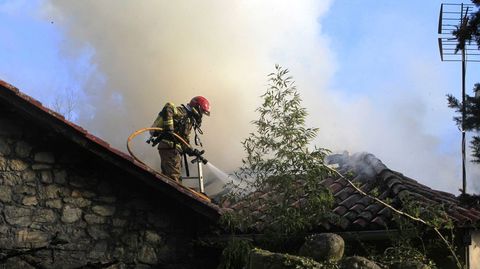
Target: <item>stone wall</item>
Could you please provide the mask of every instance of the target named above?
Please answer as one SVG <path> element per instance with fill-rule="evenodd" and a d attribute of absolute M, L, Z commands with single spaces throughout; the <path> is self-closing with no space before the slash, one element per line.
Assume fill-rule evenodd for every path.
<path fill-rule="evenodd" d="M 79 268 L 104 268 L 199 268 L 201 261 L 197 260 L 193 263 L 194 255 L 192 241 L 197 233 L 199 220 L 191 210 L 163 197 L 159 192 L 145 186 L 119 169 L 93 156 L 80 147 L 52 132 L 42 128 L 3 107 L 0 102 L 0 268 Z"/>

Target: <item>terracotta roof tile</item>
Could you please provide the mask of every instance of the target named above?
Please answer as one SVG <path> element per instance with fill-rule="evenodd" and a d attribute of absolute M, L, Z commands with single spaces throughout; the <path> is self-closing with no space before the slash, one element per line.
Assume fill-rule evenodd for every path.
<path fill-rule="evenodd" d="M 365 205 L 358 203 L 356 204 L 349 209 L 349 210 L 354 211 L 357 213 L 361 213 L 362 211 L 365 207 Z"/>
<path fill-rule="evenodd" d="M 391 188 L 391 189 L 395 195 L 399 194 L 399 192 L 400 192 L 407 189 L 408 188 L 400 183 L 398 183 L 394 185 Z"/>
<path fill-rule="evenodd" d="M 365 211 L 367 211 L 373 213 L 371 214 L 376 214 L 385 206 L 378 204 L 380 203 L 375 202 L 370 204 L 365 208 L 364 212 Z"/>
<path fill-rule="evenodd" d="M 384 179 L 384 180 L 386 184 L 390 189 L 391 187 L 392 189 L 393 185 L 398 184 L 402 184 L 402 182 L 396 177 L 392 175 L 389 176 Z"/>
<path fill-rule="evenodd" d="M 474 219 L 479 218 L 479 214 L 476 214 L 475 210 L 468 210 L 464 208 L 460 207 L 457 206 L 455 209 L 457 211 L 467 218 L 472 219 Z"/>
<path fill-rule="evenodd" d="M 384 200 L 390 197 L 390 195 L 389 195 L 391 191 L 389 190 L 391 189 L 385 189 L 378 197 L 379 199 Z"/>
<path fill-rule="evenodd" d="M 333 212 L 340 216 L 344 215 L 348 210 L 345 206 L 340 205 L 336 207 L 333 210 Z"/>
<path fill-rule="evenodd" d="M 347 186 L 340 191 L 335 194 L 335 198 L 337 198 L 341 201 L 342 201 L 350 197 L 353 192 L 354 194 L 354 189 L 352 187 L 348 186 Z"/>
<path fill-rule="evenodd" d="M 469 220 L 468 217 L 465 216 L 457 211 L 454 211 L 450 213 L 450 217 L 454 218 L 457 222 L 464 223 Z"/>
<path fill-rule="evenodd" d="M 320 180 L 320 184 L 325 185 L 323 186 L 328 186 L 335 182 L 335 178 L 329 177 L 326 178 L 321 181 Z"/>
<path fill-rule="evenodd" d="M 381 217 L 385 219 L 390 219 L 390 218 L 392 215 L 392 210 L 386 207 L 384 207 L 384 208 L 380 210 L 377 214 L 377 216 Z"/>
<path fill-rule="evenodd" d="M 369 223 L 364 219 L 360 218 L 357 218 L 356 220 L 352 222 L 352 224 L 354 227 L 358 227 L 362 228 L 366 227 Z"/>
<path fill-rule="evenodd" d="M 338 182 L 335 182 L 333 183 L 328 186 L 332 193 L 335 194 L 337 193 L 344 188 L 344 186 Z"/>
<path fill-rule="evenodd" d="M 374 214 L 373 213 L 369 211 L 363 210 L 358 216 L 366 220 L 372 220 L 374 216 Z"/>
<path fill-rule="evenodd" d="M 387 227 L 387 223 L 385 222 L 384 218 L 380 217 L 375 217 L 371 222 L 378 225 L 379 226 L 383 227 Z"/>
<path fill-rule="evenodd" d="M 346 199 L 339 203 L 339 204 L 344 206 L 348 208 L 350 208 L 362 197 L 361 195 L 357 193 L 354 193 L 347 197 L 346 198 Z"/>
<path fill-rule="evenodd" d="M 342 217 L 347 219 L 351 222 L 355 221 L 357 219 L 358 213 L 349 210 L 347 213 L 342 216 Z"/>
<path fill-rule="evenodd" d="M 351 223 L 347 218 L 343 217 L 339 219 L 335 224 L 335 226 L 336 226 L 343 230 L 347 230 L 349 227 Z"/>
<path fill-rule="evenodd" d="M 365 207 L 371 205 L 374 201 L 373 199 L 367 196 L 364 196 L 357 201 L 358 204 L 362 204 Z"/>

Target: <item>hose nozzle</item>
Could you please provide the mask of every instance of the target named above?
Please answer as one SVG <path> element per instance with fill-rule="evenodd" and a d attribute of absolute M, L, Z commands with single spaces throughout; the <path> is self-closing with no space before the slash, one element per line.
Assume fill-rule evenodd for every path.
<path fill-rule="evenodd" d="M 204 165 L 208 163 L 208 160 L 206 159 L 202 156 L 205 152 L 204 150 L 199 151 L 198 149 L 193 149 L 191 152 L 191 156 L 195 156 L 196 158 L 191 161 L 191 163 L 200 162 L 202 162 Z"/>

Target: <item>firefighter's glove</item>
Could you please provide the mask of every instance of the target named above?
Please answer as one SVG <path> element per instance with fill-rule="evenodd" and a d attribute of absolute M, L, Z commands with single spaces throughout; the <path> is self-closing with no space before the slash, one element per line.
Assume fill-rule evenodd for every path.
<path fill-rule="evenodd" d="M 195 156 L 194 151 L 194 149 L 190 148 L 186 148 L 184 152 L 189 156 L 192 157 L 190 156 Z"/>
<path fill-rule="evenodd" d="M 187 148 L 185 151 L 186 154 L 190 156 L 201 157 L 204 153 L 205 151 L 204 150 L 200 151 L 197 149 Z"/>
<path fill-rule="evenodd" d="M 152 136 L 146 141 L 146 143 L 151 144 L 152 147 L 154 147 L 159 143 L 160 139 L 160 137 L 156 137 Z"/>
<path fill-rule="evenodd" d="M 198 162 L 202 162 L 204 165 L 208 163 L 208 160 L 206 159 L 202 156 L 198 156 L 190 162 L 193 164 Z"/>
<path fill-rule="evenodd" d="M 203 155 L 205 151 L 203 150 L 199 151 L 198 149 L 194 149 L 193 151 L 193 155 L 197 157 L 202 157 L 202 155 Z"/>
<path fill-rule="evenodd" d="M 192 163 L 201 162 L 204 164 L 206 164 L 208 163 L 208 159 L 207 161 L 202 155 L 206 152 L 203 150 L 194 149 L 188 148 L 186 152 L 189 156 L 193 156 L 197 157 L 195 158 L 191 161 Z"/>

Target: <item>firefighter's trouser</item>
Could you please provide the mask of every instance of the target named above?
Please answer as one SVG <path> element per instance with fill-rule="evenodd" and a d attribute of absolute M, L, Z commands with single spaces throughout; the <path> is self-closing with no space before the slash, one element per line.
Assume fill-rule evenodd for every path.
<path fill-rule="evenodd" d="M 161 161 L 161 167 L 162 173 L 178 182 L 181 182 L 181 155 L 178 150 L 163 142 L 159 142 L 158 149 L 160 155 Z"/>

